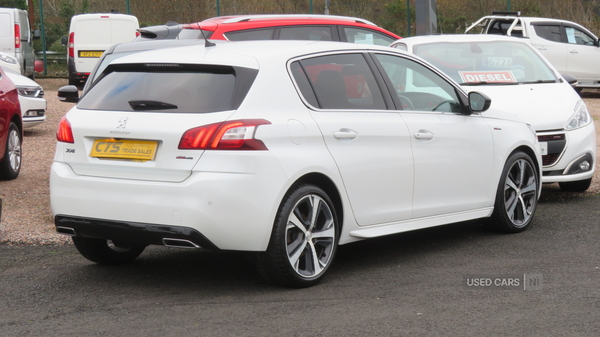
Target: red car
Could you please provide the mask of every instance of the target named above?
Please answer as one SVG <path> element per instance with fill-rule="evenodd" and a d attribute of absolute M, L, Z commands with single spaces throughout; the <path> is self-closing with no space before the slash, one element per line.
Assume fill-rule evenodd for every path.
<path fill-rule="evenodd" d="M 359 18 L 325 15 L 243 15 L 241 16 L 224 16 L 207 19 L 197 23 L 185 25 L 179 35 L 178 39 L 202 39 L 202 31 L 207 39 L 236 41 L 249 40 L 313 40 L 336 41 L 387 46 L 401 37 L 380 27 L 369 21 Z"/>
<path fill-rule="evenodd" d="M 22 153 L 23 126 L 17 88 L 0 67 L 0 180 L 9 180 L 14 179 L 18 176 L 21 167 Z"/>

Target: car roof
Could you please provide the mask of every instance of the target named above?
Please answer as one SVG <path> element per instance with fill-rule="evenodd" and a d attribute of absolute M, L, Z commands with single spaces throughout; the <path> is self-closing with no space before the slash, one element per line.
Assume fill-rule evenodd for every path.
<path fill-rule="evenodd" d="M 131 42 L 127 42 L 114 45 L 106 52 L 111 53 L 117 53 L 133 51 L 142 51 L 155 49 L 168 48 L 199 44 L 204 44 L 204 40 L 190 39 L 183 40 L 173 39 L 145 39 L 141 40 L 135 40 Z M 212 42 L 221 43 L 221 41 L 218 42 L 214 41 Z"/>
<path fill-rule="evenodd" d="M 410 46 L 418 44 L 446 42 L 467 42 L 471 41 L 476 42 L 487 42 L 502 41 L 520 43 L 529 44 L 524 40 L 517 37 L 489 34 L 448 34 L 446 35 L 431 35 L 407 37 L 396 41 L 394 43 L 400 42 Z"/>
<path fill-rule="evenodd" d="M 265 15 L 238 15 L 214 17 L 198 22 L 201 24 L 205 23 L 226 24 L 230 24 L 244 22 L 260 22 L 270 21 L 274 24 L 280 24 L 276 21 L 304 21 L 312 24 L 319 23 L 339 24 L 341 22 L 353 23 L 358 23 L 375 26 L 377 25 L 367 20 L 360 18 L 344 16 L 326 15 L 314 14 L 310 15 L 300 14 L 269 14 Z"/>
<path fill-rule="evenodd" d="M 213 47 L 205 47 L 203 43 L 176 48 L 170 48 L 147 51 L 126 56 L 111 62 L 114 64 L 141 63 L 199 64 L 230 65 L 258 69 L 261 60 L 267 60 L 280 59 L 285 60 L 309 54 L 334 51 L 353 51 L 362 52 L 376 50 L 400 53 L 397 49 L 381 46 L 355 44 L 340 42 L 293 40 L 267 40 L 265 41 L 244 41 L 219 43 Z"/>

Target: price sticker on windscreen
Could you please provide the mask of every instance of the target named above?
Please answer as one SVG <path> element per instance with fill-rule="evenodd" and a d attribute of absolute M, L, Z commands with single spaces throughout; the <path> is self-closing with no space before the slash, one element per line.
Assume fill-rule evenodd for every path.
<path fill-rule="evenodd" d="M 503 71 L 460 71 L 459 73 L 464 84 L 465 83 L 479 83 L 483 82 L 490 83 L 517 83 L 516 79 L 511 70 L 505 70 Z"/>

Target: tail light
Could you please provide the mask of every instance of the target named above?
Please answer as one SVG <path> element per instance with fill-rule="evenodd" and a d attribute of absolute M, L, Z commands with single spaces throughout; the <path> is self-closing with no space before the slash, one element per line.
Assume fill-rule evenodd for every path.
<path fill-rule="evenodd" d="M 60 142 L 70 143 L 74 143 L 74 139 L 72 131 L 71 125 L 66 116 L 63 116 L 61 120 L 60 121 L 57 131 L 57 140 Z"/>
<path fill-rule="evenodd" d="M 14 25 L 15 37 L 15 48 L 20 48 L 21 46 L 21 37 L 20 26 L 17 24 Z"/>
<path fill-rule="evenodd" d="M 212 124 L 194 128 L 186 131 L 181 138 L 178 149 L 205 150 L 268 150 L 263 142 L 255 138 L 255 133 L 258 126 L 263 125 L 271 124 L 269 121 L 261 119 L 253 119 L 249 120 L 235 120 Z"/>
<path fill-rule="evenodd" d="M 74 32 L 71 32 L 69 36 L 68 47 L 68 51 L 69 57 L 74 57 Z"/>

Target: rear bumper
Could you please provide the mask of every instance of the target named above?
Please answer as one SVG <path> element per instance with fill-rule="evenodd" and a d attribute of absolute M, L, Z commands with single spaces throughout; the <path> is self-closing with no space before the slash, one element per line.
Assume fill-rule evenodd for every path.
<path fill-rule="evenodd" d="M 121 241 L 137 245 L 157 245 L 176 246 L 184 248 L 195 248 L 218 249 L 214 244 L 198 231 L 192 228 L 187 227 L 140 223 L 76 217 L 57 215 L 55 218 L 55 225 L 58 233 L 83 237 L 108 240 L 117 238 Z"/>
<path fill-rule="evenodd" d="M 217 172 L 213 169 L 193 172 L 189 178 L 182 182 L 168 182 L 97 177 L 86 175 L 77 175 L 68 164 L 55 161 L 51 168 L 50 183 L 50 195 L 53 212 L 57 218 L 56 226 L 74 229 L 59 232 L 66 234 L 149 244 L 164 244 L 164 238 L 189 240 L 202 247 L 244 251 L 264 251 L 267 247 L 283 187 L 287 179 L 276 163 L 264 166 L 262 174 L 250 174 L 246 172 Z M 219 160 L 221 167 L 224 161 Z"/>

